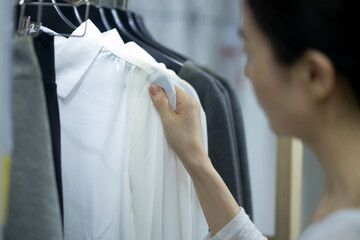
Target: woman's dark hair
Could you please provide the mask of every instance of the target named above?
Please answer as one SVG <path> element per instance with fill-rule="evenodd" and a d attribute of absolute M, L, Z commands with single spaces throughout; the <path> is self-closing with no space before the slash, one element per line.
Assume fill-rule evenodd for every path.
<path fill-rule="evenodd" d="M 357 0 L 246 0 L 258 24 L 272 44 L 275 55 L 280 62 L 284 64 L 292 64 L 304 54 L 306 50 L 313 49 L 320 51 L 329 57 L 336 69 L 338 75 L 343 76 L 349 83 L 360 104 L 360 79 L 358 70 L 360 65 L 359 57 L 360 33 L 360 12 L 359 5 Z"/>

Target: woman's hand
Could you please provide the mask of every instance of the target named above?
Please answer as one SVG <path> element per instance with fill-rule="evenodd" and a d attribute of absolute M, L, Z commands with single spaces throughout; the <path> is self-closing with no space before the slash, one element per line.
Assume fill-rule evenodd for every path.
<path fill-rule="evenodd" d="M 176 107 L 175 112 L 171 107 L 166 94 L 161 88 L 153 84 L 149 89 L 150 94 L 153 102 L 160 115 L 163 125 L 166 137 L 169 144 L 188 170 L 189 171 L 194 165 L 203 164 L 205 163 L 197 162 L 197 159 L 204 159 L 203 156 L 206 156 L 205 149 L 203 143 L 201 121 L 200 114 L 201 108 L 199 103 L 192 97 L 186 94 L 183 90 L 176 86 L 176 93 L 177 97 L 176 102 Z"/>
<path fill-rule="evenodd" d="M 202 132 L 200 113 L 200 104 L 192 97 L 183 92 L 180 88 L 176 87 L 177 97 L 176 110 L 174 111 L 171 107 L 164 91 L 159 86 L 151 86 L 149 90 L 152 100 L 160 115 L 168 142 L 182 162 L 192 178 L 196 192 L 212 234 L 214 235 L 236 216 L 240 209 L 232 195 L 220 176 L 213 167 L 210 160 L 206 154 L 204 148 L 202 136 Z"/>

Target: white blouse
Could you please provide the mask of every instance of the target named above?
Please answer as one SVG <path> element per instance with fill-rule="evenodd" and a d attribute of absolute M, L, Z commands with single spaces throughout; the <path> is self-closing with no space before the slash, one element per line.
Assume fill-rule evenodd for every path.
<path fill-rule="evenodd" d="M 163 88 L 169 97 L 170 104 L 174 107 L 176 103 L 175 85 L 185 88 L 181 80 L 155 63 L 145 60 L 143 55 L 139 54 L 126 46 L 115 29 L 102 34 L 90 20 L 76 29 L 73 35 L 81 35 L 86 30 L 84 37 L 55 38 L 55 54 L 59 104 L 61 121 L 62 169 L 64 200 L 64 234 L 66 240 L 109 239 L 140 240 L 198 240 L 206 235 L 208 228 L 189 175 L 167 143 L 160 118 L 149 96 L 148 87 L 152 84 L 157 84 Z M 203 125 L 203 136 L 206 141 L 206 125 Z"/>

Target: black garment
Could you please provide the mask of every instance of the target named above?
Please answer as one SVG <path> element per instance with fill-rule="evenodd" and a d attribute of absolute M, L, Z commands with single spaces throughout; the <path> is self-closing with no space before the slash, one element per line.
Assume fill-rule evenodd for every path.
<path fill-rule="evenodd" d="M 178 75 L 192 85 L 198 94 L 202 106 L 206 114 L 207 124 L 208 138 L 209 156 L 215 168 L 223 179 L 238 203 L 243 206 L 241 183 L 239 164 L 237 149 L 234 133 L 234 129 L 231 117 L 230 109 L 227 105 L 229 100 L 226 99 L 226 96 L 219 87 L 216 79 L 194 65 L 190 62 L 186 62 L 181 69 Z"/>
<path fill-rule="evenodd" d="M 60 123 L 59 110 L 57 94 L 57 89 L 55 73 L 55 64 L 54 41 L 54 37 L 46 33 L 41 31 L 37 37 L 33 39 L 35 49 L 38 59 L 42 73 L 42 77 L 46 99 L 47 110 L 48 114 L 51 134 L 52 147 L 55 171 L 56 181 L 60 205 L 62 219 L 63 217 L 63 198 L 62 189 L 61 166 L 61 148 Z"/>
<path fill-rule="evenodd" d="M 208 73 L 217 79 L 224 87 L 228 93 L 231 103 L 232 111 L 234 118 L 235 130 L 238 148 L 239 159 L 240 167 L 240 173 L 242 187 L 243 197 L 243 206 L 250 218 L 253 219 L 253 215 L 252 194 L 250 180 L 248 158 L 247 153 L 245 133 L 242 113 L 240 104 L 237 95 L 234 90 L 235 88 L 230 85 L 230 83 L 204 66 L 199 66 L 200 68 Z"/>

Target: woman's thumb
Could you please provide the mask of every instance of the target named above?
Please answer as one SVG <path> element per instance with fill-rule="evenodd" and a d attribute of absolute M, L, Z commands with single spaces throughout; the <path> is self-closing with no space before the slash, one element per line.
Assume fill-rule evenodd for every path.
<path fill-rule="evenodd" d="M 149 92 L 152 100 L 162 119 L 167 114 L 169 114 L 169 110 L 171 109 L 167 96 L 163 90 L 158 86 L 154 85 L 151 85 L 149 88 Z"/>

